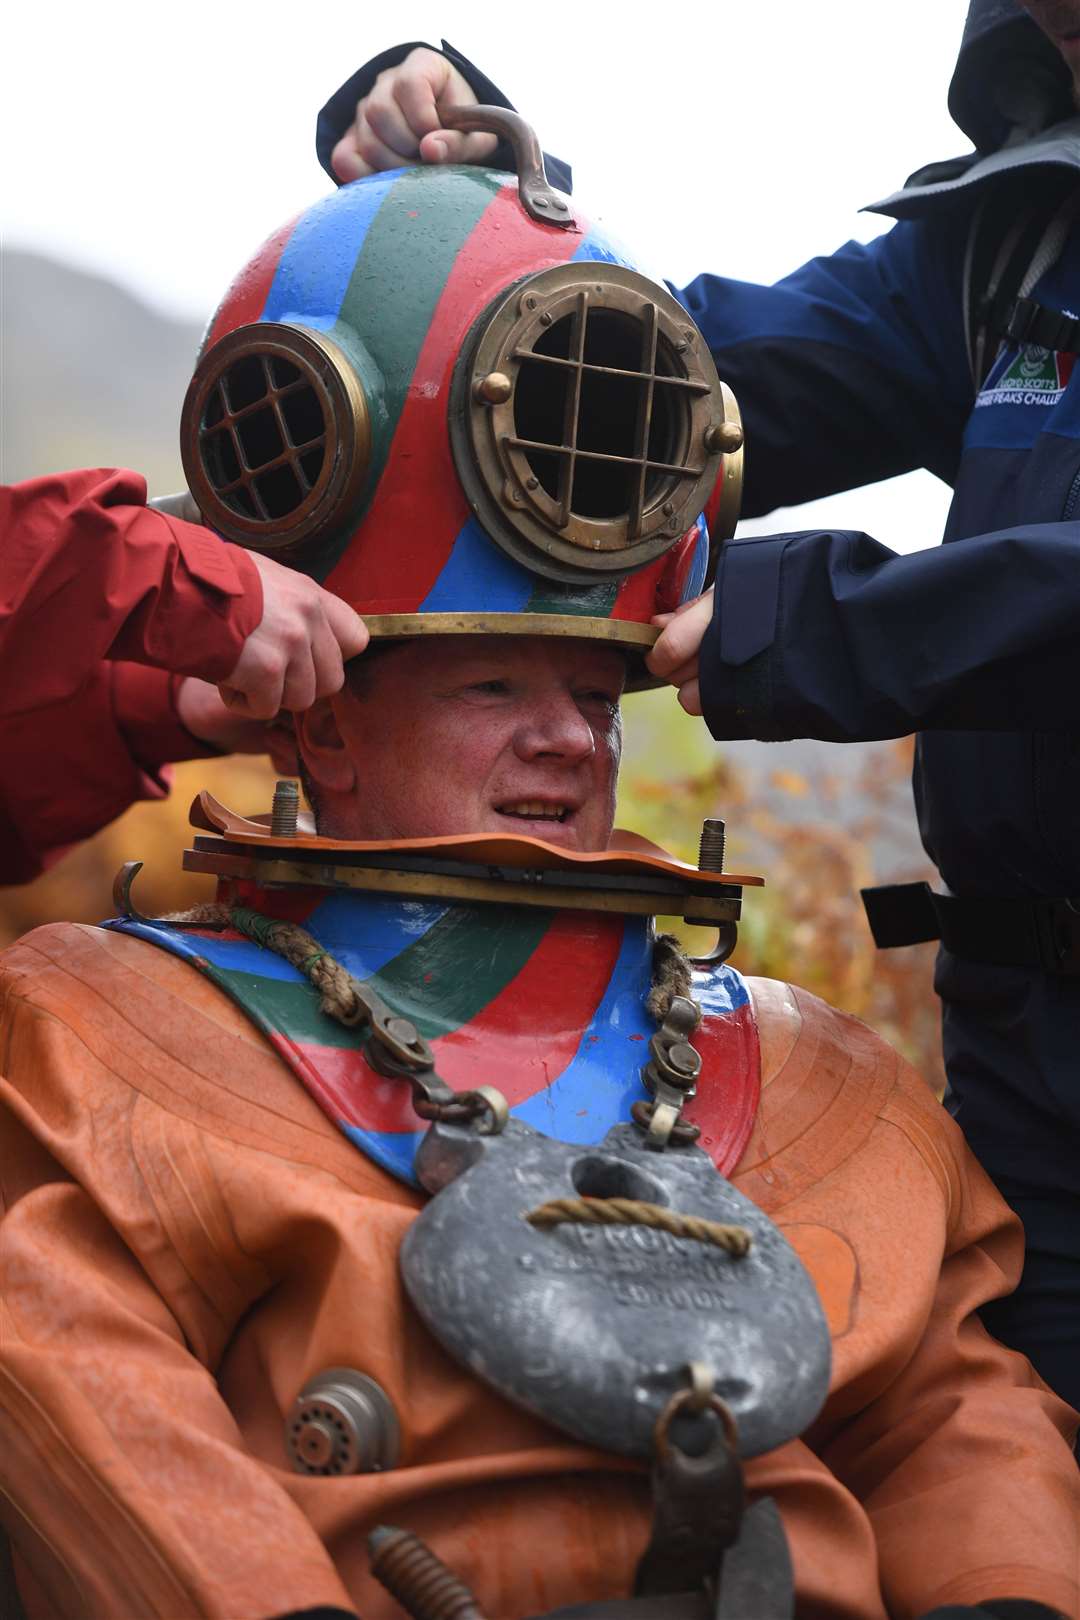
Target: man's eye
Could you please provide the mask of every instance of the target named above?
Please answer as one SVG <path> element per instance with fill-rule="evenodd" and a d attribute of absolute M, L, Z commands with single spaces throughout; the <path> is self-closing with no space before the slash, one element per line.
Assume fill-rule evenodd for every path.
<path fill-rule="evenodd" d="M 500 695 L 507 693 L 509 689 L 507 681 L 501 679 L 473 682 L 466 690 L 473 692 Z"/>
<path fill-rule="evenodd" d="M 578 693 L 578 703 L 591 708 L 600 708 L 610 715 L 616 714 L 619 706 L 619 696 L 608 691 L 599 689 Z"/>

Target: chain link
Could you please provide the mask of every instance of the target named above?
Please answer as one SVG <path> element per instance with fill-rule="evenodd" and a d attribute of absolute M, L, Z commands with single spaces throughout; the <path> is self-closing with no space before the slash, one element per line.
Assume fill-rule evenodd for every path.
<path fill-rule="evenodd" d="M 701 1008 L 689 997 L 675 995 L 660 1027 L 649 1041 L 650 1060 L 642 1069 L 642 1081 L 655 1101 L 634 1103 L 631 1112 L 635 1123 L 646 1132 L 645 1147 L 659 1152 L 669 1145 L 686 1145 L 697 1140 L 701 1129 L 680 1117 L 684 1104 L 696 1094 L 696 1085 L 701 1069 L 701 1056 L 690 1043 L 690 1037 L 701 1024 Z"/>

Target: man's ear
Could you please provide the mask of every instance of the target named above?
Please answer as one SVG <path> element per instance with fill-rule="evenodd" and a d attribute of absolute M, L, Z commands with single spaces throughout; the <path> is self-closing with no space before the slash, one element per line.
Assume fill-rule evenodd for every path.
<path fill-rule="evenodd" d="M 319 699 L 307 710 L 294 716 L 298 744 L 304 763 L 314 785 L 330 792 L 342 794 L 350 792 L 356 785 L 356 772 L 339 724 L 338 706 L 342 695 L 337 694 L 333 697 Z"/>

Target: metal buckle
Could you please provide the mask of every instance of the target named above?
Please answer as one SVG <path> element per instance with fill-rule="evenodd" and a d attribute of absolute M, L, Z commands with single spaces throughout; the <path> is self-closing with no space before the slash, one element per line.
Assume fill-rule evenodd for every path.
<path fill-rule="evenodd" d="M 1080 975 L 1080 902 L 1069 898 L 1045 902 L 1037 907 L 1036 936 L 1043 967 L 1046 972 L 1068 975 Z"/>

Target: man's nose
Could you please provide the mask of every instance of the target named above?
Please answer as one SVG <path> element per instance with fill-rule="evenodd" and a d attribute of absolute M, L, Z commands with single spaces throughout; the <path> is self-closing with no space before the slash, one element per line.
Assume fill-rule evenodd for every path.
<path fill-rule="evenodd" d="M 543 701 L 532 703 L 515 736 L 515 751 L 522 760 L 529 761 L 545 757 L 557 758 L 570 763 L 584 762 L 595 753 L 596 743 L 592 727 L 571 694 L 550 694 Z"/>

